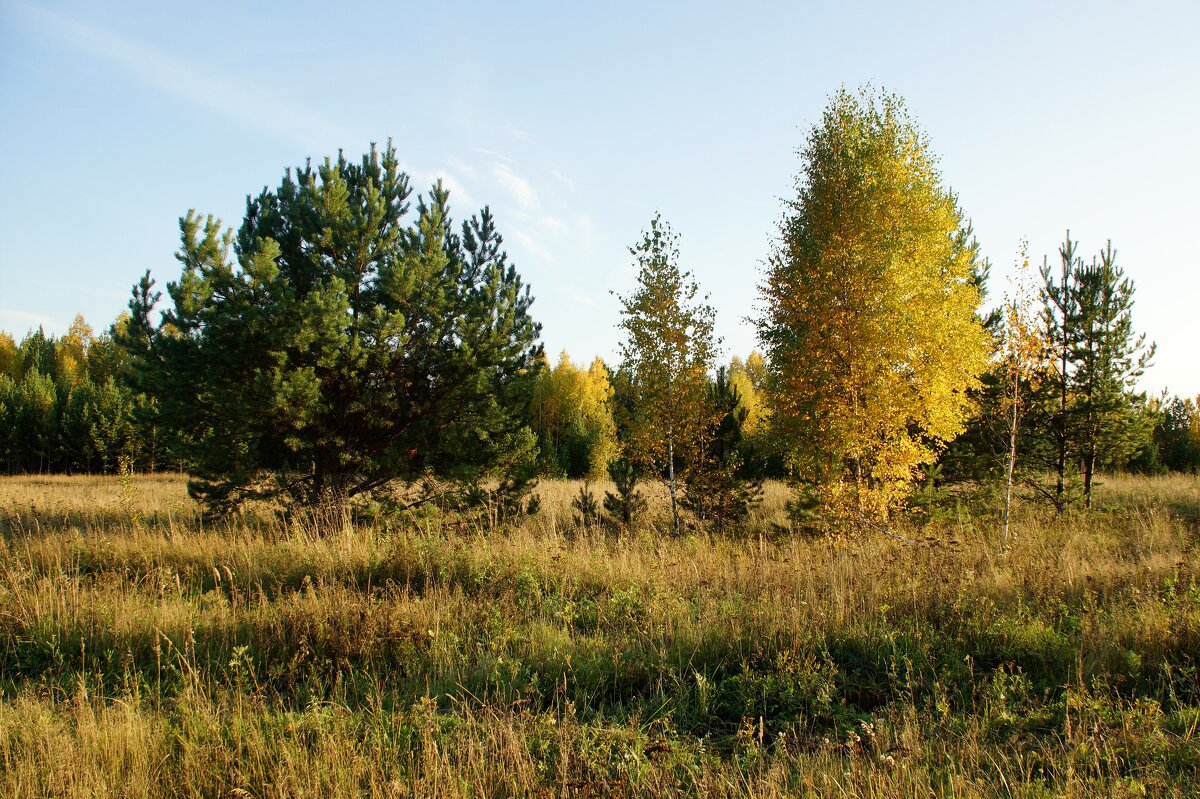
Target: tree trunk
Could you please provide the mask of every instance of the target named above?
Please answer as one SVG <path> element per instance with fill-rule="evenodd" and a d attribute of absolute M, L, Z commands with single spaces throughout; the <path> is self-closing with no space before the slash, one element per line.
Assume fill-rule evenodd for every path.
<path fill-rule="evenodd" d="M 853 463 L 853 470 L 855 481 L 855 495 L 856 509 L 858 516 L 858 521 L 862 522 L 863 514 L 863 479 L 861 461 L 858 457 L 855 457 Z"/>
<path fill-rule="evenodd" d="M 315 506 L 320 503 L 324 490 L 324 470 L 319 460 L 314 466 L 310 505 Z"/>
<path fill-rule="evenodd" d="M 668 475 L 669 489 L 673 526 L 672 533 L 676 538 L 679 534 L 679 520 L 676 497 L 673 439 L 673 436 L 668 436 Z"/>
<path fill-rule="evenodd" d="M 1010 448 L 1007 469 L 1003 516 L 1002 549 L 1006 548 L 1010 529 L 1010 518 L 1011 502 L 1017 443 L 1018 421 L 1019 378 L 1014 378 L 1011 421 L 1010 426 Z"/>
<path fill-rule="evenodd" d="M 1085 507 L 1090 510 L 1092 506 L 1092 499 L 1091 492 L 1094 472 L 1097 455 L 1094 443 L 1094 439 L 1095 433 L 1093 432 L 1093 440 L 1089 446 L 1089 450 L 1086 455 L 1084 461 L 1084 485 Z"/>
<path fill-rule="evenodd" d="M 1065 509 L 1065 482 L 1067 459 L 1067 422 L 1068 384 L 1067 372 L 1068 356 L 1064 331 L 1064 341 L 1061 359 L 1060 388 L 1060 406 L 1057 435 L 1057 460 L 1056 513 L 1061 514 Z"/>

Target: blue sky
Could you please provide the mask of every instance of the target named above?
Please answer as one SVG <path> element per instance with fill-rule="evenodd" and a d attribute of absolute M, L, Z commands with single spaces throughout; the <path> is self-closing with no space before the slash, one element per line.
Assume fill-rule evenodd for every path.
<path fill-rule="evenodd" d="M 1110 237 L 1137 289 L 1134 324 L 1159 345 L 1144 388 L 1200 394 L 1200 351 L 1194 318 L 1200 290 L 1200 251 L 1193 237 L 1200 215 L 1200 47 L 1200 3 L 1124 3 L 741 3 L 386 3 L 19 3 L 0 3 L 0 142 L 7 159 L 0 200 L 0 327 L 19 336 L 36 324 L 61 333 L 77 311 L 103 327 L 124 308 L 132 282 L 148 267 L 162 283 L 177 276 L 178 217 L 192 207 L 238 224 L 247 194 L 277 183 L 285 167 L 344 149 L 351 157 L 390 137 L 418 187 L 446 178 L 458 218 L 491 204 L 513 261 L 533 289 L 548 351 L 613 358 L 618 346 L 618 293 L 631 290 L 635 272 L 627 250 L 657 210 L 681 233 L 682 262 L 712 296 L 727 356 L 750 351 L 757 282 L 785 197 L 792 195 L 800 147 L 833 90 L 871 82 L 903 95 L 940 156 L 944 182 L 957 193 L 995 267 L 992 293 L 998 297 L 1023 237 L 1036 261 L 1055 252 L 1068 226 L 1085 254 L 1097 252 Z"/>

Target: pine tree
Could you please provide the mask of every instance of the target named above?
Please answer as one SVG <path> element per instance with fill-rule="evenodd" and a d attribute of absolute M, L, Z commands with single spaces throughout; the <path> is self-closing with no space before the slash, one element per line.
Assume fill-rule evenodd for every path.
<path fill-rule="evenodd" d="M 1178 472 L 1193 473 L 1200 472 L 1200 399 L 1176 397 L 1157 401 L 1158 417 L 1153 433 L 1153 441 L 1157 451 L 1157 458 L 1165 469 Z"/>
<path fill-rule="evenodd" d="M 413 205 L 408 181 L 390 144 L 382 153 L 373 148 L 357 165 L 342 157 L 288 171 L 277 189 L 247 200 L 246 214 L 236 238 L 215 220 L 190 213 L 181 220 L 181 277 L 167 286 L 170 303 L 158 324 L 150 316 L 158 297 L 148 276 L 135 288 L 125 343 L 133 354 L 137 383 L 156 402 L 156 420 L 174 437 L 194 476 L 190 490 L 216 511 L 231 508 L 247 498 L 276 498 L 298 503 L 340 503 L 399 481 L 410 485 L 429 477 L 469 484 L 484 478 L 529 474 L 535 443 L 527 425 L 528 399 L 541 359 L 529 292 L 507 260 L 492 216 L 486 207 L 454 232 L 446 189 L 439 182 Z"/>
<path fill-rule="evenodd" d="M 1051 446 L 1050 464 L 1055 476 L 1055 485 L 1051 500 L 1057 512 L 1062 513 L 1073 499 L 1068 481 L 1068 467 L 1074 454 L 1076 406 L 1071 384 L 1080 314 L 1077 280 L 1082 263 L 1077 253 L 1077 243 L 1072 241 L 1068 230 L 1064 243 L 1059 249 L 1059 273 L 1056 281 L 1048 260 L 1044 259 L 1041 271 L 1043 281 L 1042 298 L 1045 333 L 1054 366 L 1053 378 L 1045 383 L 1045 396 L 1042 402 L 1044 413 L 1041 425 Z"/>
<path fill-rule="evenodd" d="M 610 462 L 608 469 L 609 476 L 614 482 L 615 492 L 606 492 L 603 502 L 603 507 L 607 523 L 614 530 L 629 531 L 646 511 L 649 505 L 636 487 L 640 477 L 637 466 L 632 460 L 622 457 Z"/>
<path fill-rule="evenodd" d="M 707 418 L 711 420 L 709 428 L 699 430 L 699 445 L 695 449 L 694 459 L 687 467 L 686 489 L 683 504 L 703 524 L 717 530 L 727 529 L 744 519 L 762 497 L 762 477 L 746 473 L 743 447 L 745 427 L 749 414 L 738 391 L 733 385 L 725 367 L 719 367 L 706 392 Z"/>
<path fill-rule="evenodd" d="M 1038 424 L 1049 447 L 1048 464 L 1056 477 L 1050 499 L 1059 514 L 1080 498 L 1090 507 L 1095 473 L 1102 465 L 1121 465 L 1152 439 L 1152 418 L 1144 412 L 1145 396 L 1134 391 L 1135 383 L 1153 358 L 1154 346 L 1132 332 L 1133 285 L 1116 262 L 1116 252 L 1110 243 L 1089 265 L 1085 265 L 1069 232 L 1061 249 L 1057 280 L 1048 264 L 1042 266 L 1043 287 L 1042 292 L 1044 326 L 1053 356 L 1054 372 L 1043 393 Z M 1083 475 L 1082 486 L 1072 490 L 1071 475 L 1077 468 Z"/>
<path fill-rule="evenodd" d="M 1075 365 L 1073 380 L 1079 399 L 1079 454 L 1082 460 L 1085 504 L 1090 509 L 1094 476 L 1100 463 L 1119 464 L 1132 455 L 1151 432 L 1142 422 L 1145 417 L 1137 411 L 1145 403 L 1145 395 L 1135 393 L 1136 382 L 1152 359 L 1156 346 L 1146 344 L 1144 334 L 1135 336 L 1132 325 L 1133 285 L 1116 261 L 1116 253 L 1110 240 L 1090 266 L 1077 268 L 1078 318 L 1072 354 Z"/>

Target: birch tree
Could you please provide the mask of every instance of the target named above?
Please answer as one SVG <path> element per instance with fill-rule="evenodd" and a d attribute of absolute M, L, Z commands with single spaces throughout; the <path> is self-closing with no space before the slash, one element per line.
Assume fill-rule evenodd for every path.
<path fill-rule="evenodd" d="M 1008 448 L 1005 473 L 1005 484 L 1001 546 L 1006 548 L 1009 536 L 1014 475 L 1016 468 L 1020 425 L 1030 389 L 1035 389 L 1048 368 L 1048 344 L 1037 304 L 1037 290 L 1031 279 L 1027 244 L 1023 242 L 1012 290 L 1004 299 L 998 343 L 998 370 L 1003 378 L 1004 399 L 1002 405 L 1008 420 Z"/>
<path fill-rule="evenodd" d="M 637 288 L 630 296 L 619 296 L 622 318 L 618 326 L 626 335 L 621 347 L 624 370 L 628 373 L 635 406 L 631 444 L 634 458 L 665 474 L 670 498 L 673 534 L 678 535 L 680 528 L 677 477 L 677 468 L 682 449 L 693 447 L 709 422 L 706 405 L 707 374 L 715 359 L 717 346 L 713 332 L 716 311 L 699 296 L 699 288 L 690 273 L 679 268 L 678 236 L 672 232 L 669 225 L 657 214 L 639 242 L 629 250 L 638 267 Z"/>
<path fill-rule="evenodd" d="M 967 390 L 975 386 L 989 359 L 990 341 L 976 313 L 981 294 L 974 280 L 979 252 L 953 194 L 944 187 L 928 142 L 896 95 L 865 92 L 856 96 L 843 90 L 833 97 L 821 120 L 809 133 L 794 199 L 786 203 L 778 240 L 768 260 L 762 288 L 765 312 L 758 325 L 772 377 L 770 399 L 776 433 L 785 445 L 793 472 L 813 494 L 825 521 L 880 522 L 908 491 L 917 468 L 933 461 L 939 448 L 962 430 L 969 406 Z"/>

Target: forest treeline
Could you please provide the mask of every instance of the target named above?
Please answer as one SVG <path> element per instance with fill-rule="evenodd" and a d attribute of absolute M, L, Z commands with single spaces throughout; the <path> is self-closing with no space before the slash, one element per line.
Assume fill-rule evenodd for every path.
<path fill-rule="evenodd" d="M 0 467 L 11 473 L 187 469 L 193 495 L 219 512 L 252 498 L 303 504 L 384 498 L 396 484 L 406 487 L 404 508 L 434 497 L 527 513 L 529 484 L 538 475 L 613 481 L 602 505 L 586 484 L 575 504 L 581 521 L 628 526 L 645 507 L 636 484 L 661 478 L 669 488 L 673 526 L 728 527 L 748 512 L 768 476 L 793 481 L 795 520 L 827 527 L 832 518 L 872 524 L 954 482 L 1004 485 L 1007 506 L 1015 492 L 1062 509 L 1090 501 L 1095 474 L 1108 470 L 1196 472 L 1200 467 L 1200 413 L 1194 398 L 1147 396 L 1136 388 L 1155 351 L 1133 327 L 1134 286 L 1110 241 L 1085 255 L 1069 233 L 1058 253 L 1034 270 L 1022 249 L 1017 278 L 995 302 L 987 299 L 989 267 L 953 194 L 943 186 L 927 139 L 895 95 L 841 91 L 809 133 L 795 187 L 764 273 L 758 351 L 724 362 L 708 299 L 679 260 L 678 238 L 658 215 L 629 250 L 639 274 L 631 293 L 621 295 L 619 361 L 547 359 L 530 309 L 534 299 L 507 258 L 488 208 L 455 226 L 443 185 L 415 197 L 392 148 L 287 171 L 279 187 L 251 197 L 237 233 L 191 211 L 181 221 L 180 278 L 166 284 L 166 306 L 149 273 L 135 286 L 129 312 L 97 335 L 80 316 L 61 338 L 34 330 L 19 341 L 0 333 Z"/>
<path fill-rule="evenodd" d="M 151 471 L 176 467 L 180 465 L 162 445 L 154 423 L 144 414 L 151 400 L 131 387 L 128 379 L 129 355 L 114 339 L 113 328 L 123 323 L 121 319 L 99 334 L 78 314 L 64 336 L 47 335 L 41 327 L 26 334 L 18 343 L 9 333 L 0 331 L 0 468 L 10 474 L 30 473 L 111 474 L 124 470 Z"/>
<path fill-rule="evenodd" d="M 183 468 L 187 461 L 171 449 L 153 421 L 153 401 L 130 384 L 130 358 L 117 341 L 126 316 L 98 333 L 79 315 L 65 334 L 57 337 L 35 329 L 19 340 L 0 331 L 0 463 L 7 473 L 76 473 L 113 474 L 125 469 L 140 471 Z M 542 357 L 528 399 L 528 423 L 535 436 L 537 473 L 542 476 L 606 480 L 610 466 L 621 461 L 629 397 L 617 395 L 623 385 L 618 367 L 595 357 L 590 363 L 574 361 L 565 350 L 552 360 Z M 1200 471 L 1200 417 L 1195 399 L 1168 395 L 1148 396 L 1131 390 L 1120 397 L 1123 406 L 1113 422 L 1097 429 L 1104 446 L 1098 448 L 1097 469 L 1155 473 Z M 788 478 L 788 466 L 772 439 L 767 363 L 757 349 L 744 358 L 736 356 L 707 374 L 706 392 L 719 419 L 709 432 L 724 462 L 736 462 L 735 472 L 740 479 Z M 1007 420 L 1000 415 L 1005 367 L 998 358 L 984 376 L 967 428 L 912 485 L 919 492 L 931 477 L 941 482 L 998 478 L 1007 457 Z M 1067 415 L 1064 419 L 1055 372 L 1041 386 L 1026 413 L 1032 418 L 1020 432 L 1022 453 L 1029 470 L 1042 475 L 1055 473 L 1062 422 L 1067 422 L 1069 452 L 1083 452 L 1087 418 L 1080 389 L 1069 383 Z M 692 464 L 681 458 L 679 469 L 690 473 Z M 1072 475 L 1081 473 L 1081 464 L 1071 460 Z"/>

